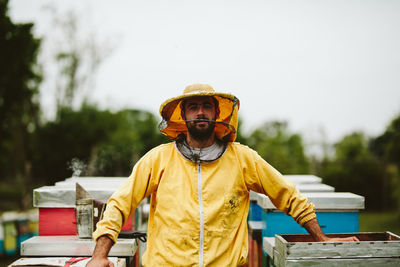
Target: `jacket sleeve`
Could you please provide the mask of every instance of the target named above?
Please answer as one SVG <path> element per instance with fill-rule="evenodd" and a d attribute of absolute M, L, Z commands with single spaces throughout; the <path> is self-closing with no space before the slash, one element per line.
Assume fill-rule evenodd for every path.
<path fill-rule="evenodd" d="M 256 152 L 250 149 L 249 150 L 245 162 L 244 168 L 246 173 L 245 177 L 248 188 L 256 192 L 262 193 L 268 196 L 275 207 L 293 217 L 298 224 L 303 225 L 316 217 L 313 203 L 308 203 L 308 199 L 304 195 L 300 194 L 294 183 L 286 178 L 268 163 Z"/>
<path fill-rule="evenodd" d="M 102 220 L 97 223 L 97 230 L 92 234 L 93 238 L 97 243 L 97 239 L 104 234 L 111 238 L 114 244 L 123 225 L 132 212 L 136 209 L 142 199 L 146 197 L 156 190 L 159 178 L 158 166 L 154 166 L 155 159 L 153 154 L 149 152 L 138 161 L 129 177 L 112 196 L 108 200 L 106 209 Z"/>

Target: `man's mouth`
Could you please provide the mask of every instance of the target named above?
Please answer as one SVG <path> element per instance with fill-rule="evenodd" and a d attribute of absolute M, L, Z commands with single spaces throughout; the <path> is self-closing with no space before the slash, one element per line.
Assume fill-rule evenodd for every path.
<path fill-rule="evenodd" d="M 197 125 L 201 127 L 204 127 L 208 125 L 208 122 L 202 121 L 198 121 L 200 122 L 196 122 L 196 126 Z"/>
<path fill-rule="evenodd" d="M 205 122 L 207 122 L 205 123 L 210 122 L 210 120 L 201 118 L 201 119 L 186 120 L 186 122 L 193 123 L 198 123 Z"/>
<path fill-rule="evenodd" d="M 210 121 L 208 119 L 202 118 L 200 119 L 195 119 L 194 122 L 195 124 L 204 127 L 202 126 L 206 126 L 208 125 Z"/>

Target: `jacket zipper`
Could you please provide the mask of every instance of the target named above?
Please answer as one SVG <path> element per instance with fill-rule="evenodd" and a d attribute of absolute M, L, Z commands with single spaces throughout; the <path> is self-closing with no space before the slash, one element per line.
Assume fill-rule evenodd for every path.
<path fill-rule="evenodd" d="M 198 167 L 198 200 L 199 204 L 200 222 L 200 232 L 199 251 L 199 265 L 200 267 L 203 266 L 203 260 L 204 232 L 204 221 L 203 212 L 202 193 L 202 184 L 201 169 L 201 165 L 199 162 Z"/>

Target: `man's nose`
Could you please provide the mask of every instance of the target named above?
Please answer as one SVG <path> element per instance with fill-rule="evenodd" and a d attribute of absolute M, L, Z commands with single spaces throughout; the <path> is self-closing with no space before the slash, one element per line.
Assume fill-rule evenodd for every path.
<path fill-rule="evenodd" d="M 198 112 L 197 110 L 197 115 L 200 115 L 205 113 L 204 110 L 204 109 L 203 105 L 199 105 Z"/>

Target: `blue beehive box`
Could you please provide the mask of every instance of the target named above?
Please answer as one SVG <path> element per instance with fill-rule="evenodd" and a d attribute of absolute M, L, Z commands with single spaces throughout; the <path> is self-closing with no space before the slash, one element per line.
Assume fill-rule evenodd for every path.
<path fill-rule="evenodd" d="M 324 233 L 345 233 L 358 232 L 358 228 L 359 224 L 358 215 L 359 210 L 364 209 L 364 197 L 351 193 L 325 192 L 307 192 L 302 194 L 308 198 L 309 202 L 314 203 L 318 220 Z M 278 234 L 307 234 L 306 230 L 295 222 L 293 218 L 278 210 L 276 208 L 267 196 L 258 194 L 257 204 L 262 208 L 262 218 L 265 226 L 262 231 L 263 237 L 273 237 Z"/>
<path fill-rule="evenodd" d="M 310 192 L 334 192 L 334 187 L 324 184 L 320 183 L 321 178 L 311 175 L 288 175 L 284 176 L 295 182 L 298 190 L 303 193 Z M 250 193 L 250 197 L 249 212 L 248 221 L 262 221 L 262 208 L 257 203 L 258 193 L 251 191 Z"/>
<path fill-rule="evenodd" d="M 253 191 L 250 191 L 250 201 L 249 206 L 248 221 L 261 221 L 262 219 L 262 209 L 257 203 L 257 193 Z"/>

